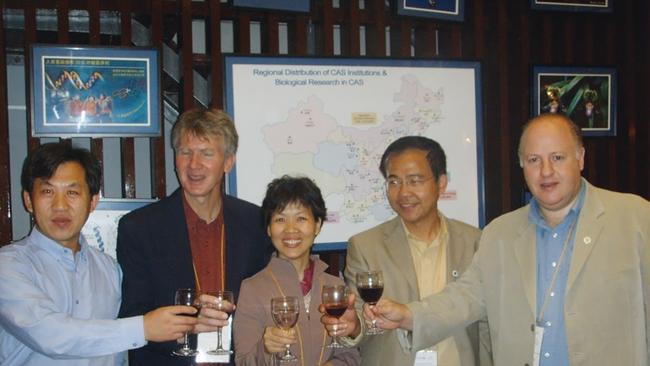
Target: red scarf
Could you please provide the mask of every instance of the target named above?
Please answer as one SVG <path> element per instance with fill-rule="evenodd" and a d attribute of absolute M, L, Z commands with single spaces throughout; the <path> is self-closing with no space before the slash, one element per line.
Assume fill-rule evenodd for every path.
<path fill-rule="evenodd" d="M 303 296 L 305 296 L 310 291 L 312 287 L 314 268 L 314 261 L 310 260 L 310 262 L 308 266 L 304 271 L 303 275 L 303 279 L 300 283 L 301 288 Z"/>

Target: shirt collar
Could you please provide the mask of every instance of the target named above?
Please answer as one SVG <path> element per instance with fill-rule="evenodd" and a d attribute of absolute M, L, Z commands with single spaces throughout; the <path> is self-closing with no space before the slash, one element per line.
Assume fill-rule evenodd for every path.
<path fill-rule="evenodd" d="M 449 237 L 446 221 L 446 217 L 438 210 L 438 216 L 440 221 L 440 225 L 438 235 L 431 240 L 430 242 L 426 242 L 418 238 L 410 232 L 403 220 L 400 217 L 400 221 L 405 232 L 409 244 L 421 243 L 425 247 L 436 246 L 443 242 L 448 240 L 448 235 Z"/>
<path fill-rule="evenodd" d="M 75 262 L 75 256 L 72 250 L 49 238 L 39 231 L 37 227 L 34 227 L 30 236 L 30 240 L 34 245 L 50 254 L 55 258 Z M 80 234 L 79 241 L 80 248 L 77 254 L 77 258 L 82 259 L 87 258 L 87 253 L 89 247 L 85 238 L 82 234 Z"/>
<path fill-rule="evenodd" d="M 583 177 L 581 180 L 581 184 L 576 201 L 560 224 L 557 226 L 562 226 L 571 221 L 578 216 L 583 206 L 586 192 L 586 185 L 585 180 Z M 538 227 L 550 229 L 550 227 L 543 217 L 539 204 L 535 198 L 533 197 L 530 202 L 530 207 L 528 217 L 530 222 L 534 224 Z"/>

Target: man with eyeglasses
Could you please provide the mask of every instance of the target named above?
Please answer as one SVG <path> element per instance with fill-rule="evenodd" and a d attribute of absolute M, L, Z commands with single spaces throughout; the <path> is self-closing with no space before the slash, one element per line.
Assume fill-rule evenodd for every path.
<path fill-rule="evenodd" d="M 456 280 L 471 262 L 480 237 L 480 230 L 464 223 L 444 217 L 437 207 L 437 201 L 447 187 L 446 160 L 444 151 L 436 141 L 422 136 L 407 136 L 399 139 L 390 144 L 382 156 L 379 168 L 386 181 L 386 194 L 391 207 L 399 216 L 350 238 L 347 253 L 345 277 L 356 298 L 356 310 L 349 310 L 339 319 L 324 315 L 322 321 L 331 333 L 342 337 L 341 341 L 349 346 L 359 345 L 362 356 L 362 365 L 385 366 L 435 364 L 425 361 L 435 359 L 438 365 L 460 366 L 491 365 L 487 325 L 481 322 L 457 329 L 452 336 L 418 354 L 402 352 L 399 337 L 405 333 L 390 331 L 377 335 L 364 334 L 366 327 L 360 316 L 362 304 L 355 283 L 355 273 L 373 270 L 382 270 L 384 278 L 384 296 L 406 303 L 419 300 L 431 294 L 441 291 L 447 283 Z"/>
<path fill-rule="evenodd" d="M 527 185 L 533 197 L 527 205 L 496 218 L 484 228 L 479 249 L 471 265 L 459 280 L 449 284 L 443 292 L 419 301 L 403 304 L 382 298 L 372 310 L 366 307 L 364 315 L 384 329 L 400 328 L 410 342 L 404 349 L 411 352 L 445 337 L 457 326 L 488 316 L 493 345 L 493 358 L 496 365 L 567 366 L 650 366 L 650 217 L 650 202 L 636 195 L 611 191 L 593 186 L 581 175 L 585 162 L 585 150 L 578 126 L 566 116 L 555 114 L 542 114 L 525 123 L 519 142 L 519 161 Z"/>

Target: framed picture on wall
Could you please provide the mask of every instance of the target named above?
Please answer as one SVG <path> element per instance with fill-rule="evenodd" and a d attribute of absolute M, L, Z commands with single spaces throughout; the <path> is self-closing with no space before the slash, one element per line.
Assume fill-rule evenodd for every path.
<path fill-rule="evenodd" d="M 589 12 L 612 12 L 612 0 L 530 0 L 531 9 L 546 10 L 570 11 Z"/>
<path fill-rule="evenodd" d="M 264 197 L 266 183 L 285 174 L 307 176 L 318 182 L 328 209 L 327 222 L 316 239 L 314 251 L 344 249 L 349 236 L 379 224 L 394 216 L 385 194 L 385 181 L 378 169 L 380 159 L 387 146 L 396 139 L 408 135 L 428 136 L 441 144 L 447 155 L 448 185 L 437 206 L 449 217 L 478 226 L 484 225 L 483 166 L 480 62 L 459 61 L 396 59 L 234 56 L 225 56 L 226 108 L 235 121 L 240 138 L 236 166 L 228 175 L 228 193 L 259 205 Z"/>
<path fill-rule="evenodd" d="M 308 12 L 310 11 L 310 0 L 233 0 L 233 6 L 240 7 L 245 7 L 256 8 L 285 11 Z"/>
<path fill-rule="evenodd" d="M 397 13 L 400 15 L 435 18 L 447 20 L 460 21 L 464 21 L 464 12 L 465 0 L 397 0 Z"/>
<path fill-rule="evenodd" d="M 121 217 L 133 210 L 157 201 L 153 199 L 121 199 L 101 198 L 95 210 L 89 216 L 82 229 L 82 233 L 90 246 L 92 246 L 109 255 L 116 259 L 116 245 L 118 224 Z"/>
<path fill-rule="evenodd" d="M 159 87 L 159 55 L 157 49 L 129 47 L 84 47 L 35 44 L 31 48 L 31 109 L 32 135 L 36 137 L 125 137 L 130 136 L 139 137 L 160 135 L 160 107 L 161 93 Z"/>
<path fill-rule="evenodd" d="M 616 109 L 617 105 L 616 72 L 615 68 L 534 66 L 533 71 L 533 114 L 538 115 L 544 113 L 556 113 L 565 114 L 581 127 L 584 136 L 616 136 Z"/>

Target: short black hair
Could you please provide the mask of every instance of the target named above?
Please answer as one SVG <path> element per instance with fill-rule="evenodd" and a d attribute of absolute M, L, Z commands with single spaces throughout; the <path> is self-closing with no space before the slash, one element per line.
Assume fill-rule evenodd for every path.
<path fill-rule="evenodd" d="M 393 141 L 386 149 L 381 159 L 379 169 L 384 178 L 387 178 L 387 171 L 386 171 L 389 159 L 395 155 L 399 154 L 409 149 L 417 149 L 425 152 L 427 160 L 437 182 L 441 175 L 446 175 L 446 155 L 439 143 L 429 138 L 422 136 L 405 136 Z"/>
<path fill-rule="evenodd" d="M 304 177 L 294 177 L 287 175 L 275 179 L 268 184 L 267 189 L 262 205 L 262 212 L 265 228 L 269 225 L 273 214 L 282 211 L 288 205 L 294 203 L 299 203 L 310 209 L 316 221 L 323 223 L 326 219 L 327 212 L 324 200 L 319 188 L 310 178 Z"/>
<path fill-rule="evenodd" d="M 102 174 L 101 163 L 86 149 L 72 147 L 68 142 L 58 142 L 56 143 L 49 143 L 41 145 L 30 154 L 27 157 L 24 161 L 21 174 L 21 182 L 22 190 L 31 194 L 35 179 L 48 179 L 52 177 L 60 165 L 70 162 L 75 162 L 82 166 L 85 172 L 85 178 L 91 195 L 99 194 Z"/>

